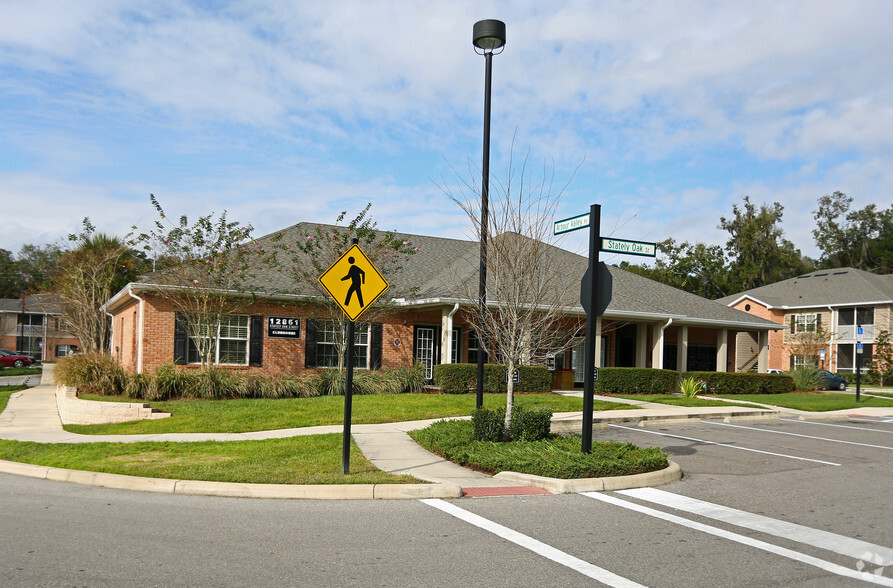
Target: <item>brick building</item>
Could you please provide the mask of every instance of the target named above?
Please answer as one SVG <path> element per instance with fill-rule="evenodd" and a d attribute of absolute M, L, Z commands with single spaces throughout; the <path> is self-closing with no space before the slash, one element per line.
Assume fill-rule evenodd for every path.
<path fill-rule="evenodd" d="M 70 333 L 61 315 L 61 310 L 57 297 L 49 293 L 41 293 L 17 299 L 0 299 L 0 348 L 28 355 L 42 361 L 52 361 L 56 358 L 65 356 L 78 350 L 80 346 L 79 340 Z"/>
<path fill-rule="evenodd" d="M 596 354 L 598 366 L 663 367 L 681 371 L 700 370 L 734 371 L 743 362 L 736 344 L 739 331 L 748 333 L 764 344 L 747 358 L 759 358 L 765 370 L 767 333 L 780 327 L 776 323 L 723 305 L 610 266 L 614 295 L 599 323 Z M 444 363 L 477 362 L 478 340 L 463 314 L 474 311 L 476 302 L 458 294 L 457 283 L 478 283 L 479 242 L 409 234 L 407 238 L 419 249 L 389 281 L 387 312 L 362 316 L 357 326 L 357 367 L 367 369 L 424 363 L 429 377 L 434 365 Z M 320 311 L 317 292 L 308 286 L 303 292 L 287 282 L 281 268 L 259 267 L 251 285 L 253 303 L 217 331 L 215 362 L 248 372 L 285 373 L 334 365 L 334 323 Z M 128 370 L 151 371 L 166 363 L 198 364 L 197 354 L 169 301 L 157 295 L 159 287 L 150 276 L 125 287 L 104 305 L 113 319 L 112 353 Z M 578 384 L 583 380 L 583 337 L 572 339 L 568 350 L 556 357 L 557 368 Z M 588 263 L 587 258 L 553 247 L 548 251 L 554 261 L 572 269 L 566 275 L 576 293 Z M 300 223 L 281 231 L 283 242 L 299 242 L 321 225 Z M 567 333 L 575 332 L 571 325 L 586 319 L 578 300 L 567 301 Z"/>
<path fill-rule="evenodd" d="M 857 269 L 844 267 L 835 269 L 820 270 L 723 298 L 717 301 L 757 317 L 773 321 L 784 326 L 784 330 L 770 332 L 769 339 L 768 367 L 785 370 L 807 365 L 822 367 L 833 372 L 854 373 L 857 358 L 858 328 L 862 327 L 862 364 L 865 371 L 871 359 L 876 336 L 882 331 L 893 332 L 893 275 L 878 275 Z M 740 334 L 738 344 L 739 348 L 748 348 L 754 345 L 753 338 L 746 334 Z"/>

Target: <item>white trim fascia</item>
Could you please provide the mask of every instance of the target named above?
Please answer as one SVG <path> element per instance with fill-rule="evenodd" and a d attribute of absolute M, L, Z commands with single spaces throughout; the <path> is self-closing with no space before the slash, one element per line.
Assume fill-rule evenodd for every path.
<path fill-rule="evenodd" d="M 819 308 L 839 308 L 861 306 L 866 306 L 893 305 L 893 300 L 885 300 L 883 301 L 865 301 L 836 303 L 830 303 L 807 305 L 801 305 L 797 306 L 791 305 L 786 305 L 775 307 L 780 309 L 789 310 L 814 309 Z"/>

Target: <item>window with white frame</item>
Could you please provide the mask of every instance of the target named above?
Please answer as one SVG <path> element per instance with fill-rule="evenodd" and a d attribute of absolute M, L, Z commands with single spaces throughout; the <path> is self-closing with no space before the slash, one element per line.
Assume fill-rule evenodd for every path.
<path fill-rule="evenodd" d="M 819 361 L 819 357 L 810 355 L 793 355 L 793 365 L 794 369 L 803 368 L 814 368 L 818 367 Z"/>
<path fill-rule="evenodd" d="M 818 321 L 818 314 L 802 314 L 794 316 L 794 332 L 797 333 L 816 332 Z"/>
<path fill-rule="evenodd" d="M 332 320 L 315 321 L 316 327 L 316 367 L 338 367 L 338 346 L 342 344 L 347 335 L 341 335 L 341 322 Z M 354 343 L 354 366 L 358 368 L 367 368 L 369 355 L 370 323 L 356 323 Z"/>
<path fill-rule="evenodd" d="M 208 341 L 211 349 L 210 356 L 212 363 L 231 365 L 248 365 L 249 316 L 245 315 L 230 316 L 227 321 L 216 326 L 210 325 L 202 325 L 198 336 Z M 187 362 L 200 364 L 201 360 L 195 332 L 190 332 L 187 346 Z"/>

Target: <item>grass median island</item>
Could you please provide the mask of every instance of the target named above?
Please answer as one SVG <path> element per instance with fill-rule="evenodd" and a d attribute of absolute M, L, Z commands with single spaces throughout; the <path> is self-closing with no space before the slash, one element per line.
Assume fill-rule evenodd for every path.
<path fill-rule="evenodd" d="M 424 483 L 410 476 L 389 474 L 379 470 L 366 459 L 355 444 L 351 443 L 350 474 L 341 474 L 342 434 L 329 434 L 277 439 L 250 441 L 175 443 L 169 442 L 53 444 L 0 440 L 0 459 L 59 468 L 158 478 L 247 483 L 294 484 L 388 484 Z"/>
<path fill-rule="evenodd" d="M 309 398 L 204 400 L 149 402 L 150 406 L 172 414 L 169 418 L 96 425 L 65 425 L 67 431 L 83 434 L 131 434 L 244 432 L 343 424 L 344 398 L 337 395 Z M 353 396 L 352 423 L 357 424 L 368 424 L 411 421 L 469 415 L 475 409 L 475 395 L 415 394 Z M 554 412 L 582 411 L 582 398 L 546 393 L 518 395 L 515 400 L 530 408 L 546 408 Z M 505 405 L 505 395 L 494 394 L 484 396 L 484 407 L 493 408 Z M 595 402 L 595 410 L 627 409 L 632 407 L 618 403 Z M 115 397 L 88 395 L 83 399 L 109 401 Z M 127 403 L 133 399 L 116 398 Z"/>
<path fill-rule="evenodd" d="M 855 394 L 850 394 L 819 392 L 794 392 L 796 393 L 773 394 L 743 394 L 717 395 L 717 397 L 735 400 L 748 401 L 775 406 L 805 411 L 821 412 L 869 407 L 893 407 L 893 399 L 889 399 L 861 396 L 861 401 L 857 404 Z"/>
<path fill-rule="evenodd" d="M 484 442 L 473 440 L 473 424 L 468 421 L 440 421 L 424 429 L 410 432 L 410 436 L 428 450 L 463 466 L 491 474 L 507 471 L 564 479 L 591 478 L 637 474 L 660 470 L 668 467 L 667 456 L 656 447 L 642 448 L 629 443 L 593 442 L 590 454 L 583 454 L 579 437 L 557 437 L 541 441 Z"/>

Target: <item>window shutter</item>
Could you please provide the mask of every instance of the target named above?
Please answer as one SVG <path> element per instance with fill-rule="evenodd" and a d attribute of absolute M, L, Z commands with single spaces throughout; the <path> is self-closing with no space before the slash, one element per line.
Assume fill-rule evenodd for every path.
<path fill-rule="evenodd" d="M 381 369 L 382 365 L 382 323 L 371 323 L 371 330 L 370 353 L 370 369 L 375 370 Z"/>
<path fill-rule="evenodd" d="M 261 366 L 263 353 L 263 315 L 251 315 L 249 326 L 249 366 Z"/>
<path fill-rule="evenodd" d="M 305 353 L 305 368 L 312 368 L 317 366 L 317 327 L 314 321 L 307 319 L 306 324 Z"/>
<path fill-rule="evenodd" d="M 183 365 L 187 363 L 187 343 L 188 339 L 187 326 L 187 318 L 182 312 L 175 312 L 175 319 L 174 348 L 174 360 L 176 364 Z"/>
<path fill-rule="evenodd" d="M 820 330 L 821 326 L 821 316 L 823 316 L 820 313 L 816 314 L 816 329 L 817 333 Z"/>
<path fill-rule="evenodd" d="M 790 330 L 791 334 L 796 332 L 795 323 L 795 316 L 791 314 L 790 321 Z"/>
<path fill-rule="evenodd" d="M 790 358 L 790 368 L 788 369 L 793 370 L 795 367 L 795 359 L 793 355 L 791 355 Z"/>

